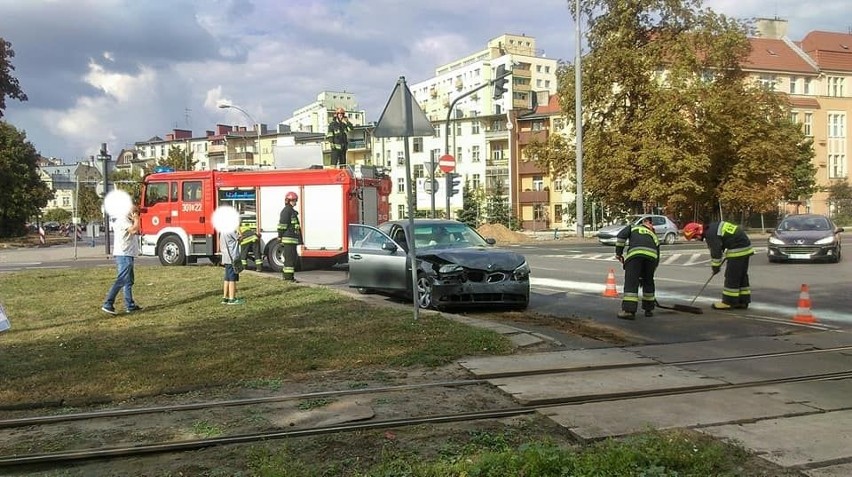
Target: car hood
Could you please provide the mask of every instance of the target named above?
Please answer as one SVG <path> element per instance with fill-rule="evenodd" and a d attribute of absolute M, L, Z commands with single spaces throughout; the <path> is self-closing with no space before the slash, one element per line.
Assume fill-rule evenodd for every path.
<path fill-rule="evenodd" d="M 599 236 L 604 235 L 617 235 L 623 228 L 629 226 L 626 224 L 618 224 L 616 225 L 611 225 L 604 227 L 600 228 L 597 233 Z"/>
<path fill-rule="evenodd" d="M 802 244 L 813 244 L 815 241 L 829 237 L 834 235 L 832 231 L 776 231 L 772 235 L 786 243 L 794 243 L 797 241 L 802 241 Z"/>
<path fill-rule="evenodd" d="M 467 268 L 483 270 L 498 270 L 511 271 L 524 263 L 526 258 L 523 255 L 510 251 L 486 247 L 472 247 L 470 248 L 462 248 L 434 249 L 421 253 L 417 253 L 418 258 L 429 260 L 437 259 L 444 262 L 457 264 Z"/>

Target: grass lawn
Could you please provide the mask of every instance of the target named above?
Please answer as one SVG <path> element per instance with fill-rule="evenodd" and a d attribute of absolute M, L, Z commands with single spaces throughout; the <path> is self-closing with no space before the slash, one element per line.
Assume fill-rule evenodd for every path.
<path fill-rule="evenodd" d="M 41 270 L 0 275 L 0 303 L 4 303 L 13 329 L 0 335 L 0 348 L 5 356 L 0 362 L 0 407 L 56 402 L 80 404 L 260 380 L 287 380 L 315 371 L 375 367 L 440 366 L 469 355 L 510 353 L 510 342 L 494 332 L 472 328 L 439 316 L 423 314 L 415 323 L 410 313 L 388 308 L 375 307 L 324 288 L 287 284 L 272 278 L 245 273 L 239 282 L 238 295 L 246 299 L 245 305 L 221 305 L 223 269 L 211 266 L 175 267 L 137 267 L 134 297 L 144 310 L 125 315 L 120 297 L 115 305 L 120 314 L 114 317 L 99 310 L 104 297 L 114 278 L 114 268 Z"/>

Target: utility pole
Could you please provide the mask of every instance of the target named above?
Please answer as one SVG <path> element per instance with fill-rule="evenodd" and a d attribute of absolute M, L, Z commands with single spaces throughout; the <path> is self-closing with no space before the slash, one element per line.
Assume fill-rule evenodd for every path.
<path fill-rule="evenodd" d="M 435 186 L 437 183 L 434 176 L 435 174 L 435 167 L 436 167 L 434 150 L 430 155 L 430 172 L 428 177 L 430 182 L 429 184 L 430 188 L 431 204 L 431 218 L 435 218 L 436 214 L 435 193 Z"/>
<path fill-rule="evenodd" d="M 577 225 L 577 237 L 584 237 L 583 178 L 583 145 L 582 102 L 581 45 L 581 17 L 580 0 L 575 0 L 576 40 L 575 63 L 575 129 L 576 151 L 576 203 Z"/>
<path fill-rule="evenodd" d="M 107 143 L 102 143 L 98 158 L 102 161 L 103 187 L 103 198 L 105 198 L 109 190 L 108 171 L 108 162 L 111 157 L 107 152 Z M 106 254 L 110 255 L 110 239 L 109 216 L 104 206 L 104 215 L 105 249 Z"/>

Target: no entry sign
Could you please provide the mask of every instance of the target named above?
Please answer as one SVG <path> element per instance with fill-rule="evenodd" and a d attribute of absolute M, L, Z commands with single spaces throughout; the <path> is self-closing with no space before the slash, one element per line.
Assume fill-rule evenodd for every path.
<path fill-rule="evenodd" d="M 440 157 L 439 160 L 438 165 L 442 172 L 447 173 L 453 172 L 455 168 L 455 158 L 451 155 L 447 154 Z"/>

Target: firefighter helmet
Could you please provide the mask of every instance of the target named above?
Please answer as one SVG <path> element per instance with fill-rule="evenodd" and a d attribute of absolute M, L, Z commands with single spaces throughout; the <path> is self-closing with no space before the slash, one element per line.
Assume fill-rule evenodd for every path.
<path fill-rule="evenodd" d="M 292 192 L 288 192 L 285 196 L 285 201 L 297 201 L 298 199 L 298 195 L 294 192 L 290 191 Z"/>
<path fill-rule="evenodd" d="M 703 240 L 704 230 L 703 224 L 695 222 L 691 222 L 685 226 L 683 230 L 683 233 L 686 240 Z"/>

